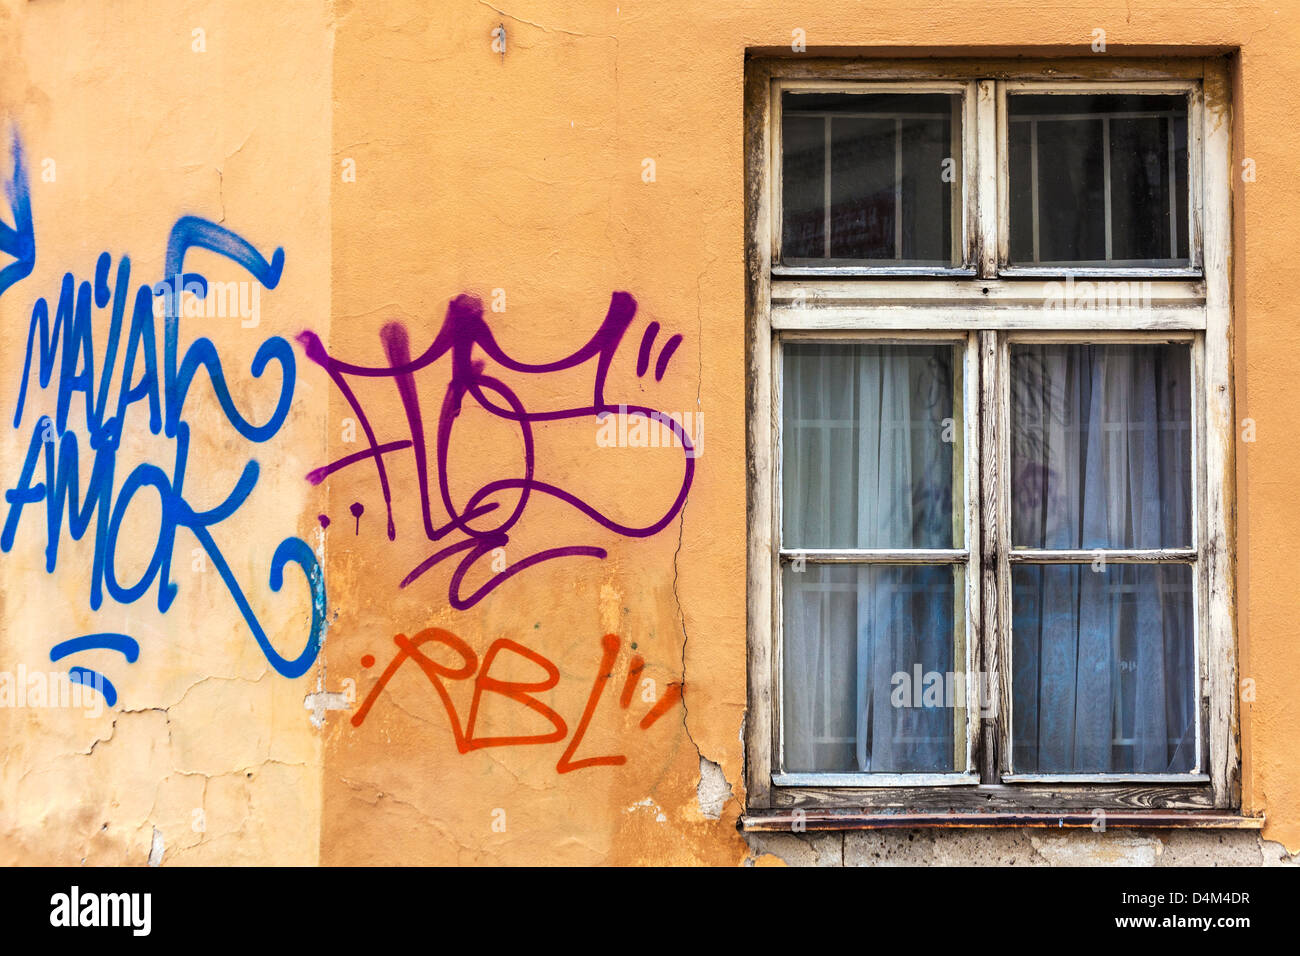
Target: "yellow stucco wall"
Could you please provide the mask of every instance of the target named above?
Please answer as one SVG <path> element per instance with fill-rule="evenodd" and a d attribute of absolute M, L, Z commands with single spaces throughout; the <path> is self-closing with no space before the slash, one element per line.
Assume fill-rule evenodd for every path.
<path fill-rule="evenodd" d="M 1289 437 L 1289 385 L 1300 378 L 1300 337 L 1289 311 L 1289 264 L 1300 252 L 1294 198 L 1300 139 L 1288 96 L 1299 80 L 1300 10 L 1275 3 L 980 3 L 724 2 L 486 2 L 104 3 L 7 1 L 0 9 L 1 101 L 26 150 L 37 246 L 36 269 L 0 296 L 0 421 L 12 421 L 33 302 L 56 299 L 64 272 L 92 280 L 98 252 L 129 256 L 140 277 L 161 278 L 167 233 L 179 216 L 200 215 L 235 230 L 266 256 L 283 247 L 283 279 L 262 294 L 257 328 L 230 319 L 182 320 L 181 349 L 201 334 L 216 342 L 237 406 L 264 422 L 276 402 L 279 368 L 254 379 L 249 364 L 268 335 L 292 342 L 298 378 L 286 424 L 265 444 L 236 436 L 201 375 L 184 410 L 193 432 L 185 497 L 198 509 L 219 504 L 254 457 L 262 472 L 245 504 L 213 532 L 277 649 L 290 658 L 303 646 L 312 604 L 301 572 L 290 564 L 278 595 L 266 585 L 275 545 L 294 535 L 323 558 L 329 623 L 317 665 L 293 680 L 271 669 L 216 571 L 180 530 L 171 572 L 179 594 L 164 615 L 151 592 L 132 603 L 88 607 L 94 533 L 61 543 L 55 572 L 45 573 L 44 506 L 30 508 L 1 564 L 0 669 L 52 669 L 50 647 L 74 635 L 120 630 L 141 643 L 137 662 L 105 649 L 80 654 L 112 677 L 122 700 L 97 718 L 51 709 L 0 708 L 0 862 L 143 863 L 160 839 L 163 862 L 394 863 L 738 863 L 757 854 L 739 833 L 745 703 L 745 474 L 742 93 L 747 48 L 788 48 L 793 29 L 805 30 L 810 53 L 826 48 L 1087 53 L 1094 28 L 1105 28 L 1109 53 L 1241 48 L 1235 108 L 1238 156 L 1255 159 L 1257 181 L 1234 184 L 1236 248 L 1234 336 L 1238 415 L 1256 420 L 1258 442 L 1237 446 L 1240 674 L 1255 679 L 1255 701 L 1243 704 L 1244 809 L 1267 815 L 1266 837 L 1300 850 L 1300 647 L 1291 633 L 1300 576 L 1286 549 L 1300 529 L 1290 490 L 1300 453 Z M 576 353 L 602 325 L 615 292 L 634 296 L 637 309 L 607 368 L 605 400 L 692 416 L 701 449 L 602 447 L 590 415 L 533 424 L 535 478 L 588 502 L 588 512 L 534 490 L 502 550 L 485 550 L 456 586 L 457 551 L 402 588 L 403 577 L 463 533 L 427 538 L 411 452 L 388 454 L 394 537 L 375 467 L 363 460 L 310 485 L 306 473 L 366 447 L 363 423 L 295 337 L 310 329 L 333 358 L 360 366 L 387 365 L 383 328 L 400 323 L 415 357 L 432 345 L 455 296 L 479 296 L 485 326 L 514 363 L 543 366 Z M 445 468 L 429 461 L 430 521 L 445 524 L 438 474 L 459 509 L 485 483 L 521 474 L 521 431 L 486 413 L 466 395 Z M 591 404 L 596 359 L 563 369 L 487 368 L 531 413 Z M 392 378 L 347 377 L 379 442 L 410 438 L 401 392 Z M 145 404 L 131 409 L 117 481 L 139 460 L 171 471 L 174 441 L 149 434 Z M 117 548 L 124 581 L 144 570 L 158 530 L 156 497 L 129 516 Z M 21 429 L 1 428 L 6 488 L 14 485 L 37 415 L 55 413 L 55 394 L 32 386 Z M 431 449 L 453 363 L 450 353 L 411 373 Z M 428 666 L 447 696 L 393 640 L 424 633 Z M 195 252 L 209 279 L 248 279 L 226 259 Z M 505 487 L 474 527 L 497 525 L 519 496 Z M 646 374 L 637 374 L 638 349 L 648 322 L 660 323 Z M 605 550 L 523 566 L 527 555 L 572 546 Z M 515 569 L 495 590 L 460 610 L 448 603 Z M 660 382 L 652 369 L 672 335 L 683 336 Z M 670 516 L 689 460 L 695 469 L 683 513 Z M 635 655 L 645 660 L 625 709 L 620 699 Z M 494 681 L 545 684 L 508 696 Z M 555 737 L 483 748 L 485 738 Z M 609 528 L 614 525 L 663 528 L 643 537 Z M 505 26 L 506 53 L 491 49 L 497 26 Z"/>
<path fill-rule="evenodd" d="M 8 489 L 15 486 L 38 416 L 56 413 L 55 385 L 42 393 L 33 374 L 21 429 L 12 427 L 33 304 L 44 296 L 54 314 L 63 274 L 93 282 L 98 255 L 109 252 L 114 283 L 121 256 L 131 258 L 130 290 L 162 279 L 169 232 L 180 216 L 195 215 L 228 225 L 267 254 L 285 248 L 284 276 L 275 290 L 261 290 L 257 327 L 238 317 L 183 320 L 182 347 L 204 334 L 216 343 L 237 406 L 257 422 L 268 418 L 280 389 L 274 363 L 259 381 L 248 370 L 261 341 L 310 319 L 328 328 L 330 304 L 329 160 L 332 17 L 323 5 L 123 3 L 5 4 L 0 22 L 4 111 L 26 150 L 36 242 L 36 268 L 0 298 L 4 330 L 0 357 L 5 425 L 0 447 Z M 53 574 L 44 573 L 45 509 L 40 504 L 24 509 L 12 550 L 0 560 L 4 671 L 63 671 L 72 663 L 101 670 L 121 694 L 116 708 L 89 715 L 78 709 L 0 707 L 5 756 L 0 774 L 0 856 L 7 863 L 144 863 L 159 831 L 166 862 L 317 862 L 322 745 L 303 713 L 306 679 L 279 678 L 255 643 L 212 562 L 186 530 L 178 533 L 171 571 L 178 595 L 166 614 L 158 612 L 155 587 L 134 603 L 89 608 L 95 529 L 73 542 L 65 529 Z M 263 471 L 246 503 L 211 532 L 277 645 L 287 653 L 303 643 L 308 602 L 301 575 L 290 566 L 280 596 L 266 586 L 271 556 L 279 540 L 309 526 L 309 489 L 301 479 L 322 443 L 327 383 L 303 375 L 296 384 L 293 414 L 271 441 L 253 446 L 230 429 L 201 373 L 184 410 L 192 429 L 184 496 L 198 510 L 216 506 L 230 493 L 246 461 L 259 458 Z M 123 585 L 141 576 L 159 533 L 160 495 L 146 488 L 125 513 L 115 562 Z M 149 431 L 147 401 L 130 409 L 114 478 L 118 490 L 136 464 L 153 463 L 172 476 L 177 442 Z M 134 664 L 117 651 L 89 649 L 51 663 L 50 648 L 76 635 L 122 631 L 140 644 Z M 248 279 L 242 269 L 208 252 L 194 252 L 185 264 L 218 282 Z M 85 488 L 92 463 L 80 394 L 72 403 L 68 429 L 79 433 L 81 484 Z M 97 394 L 112 308 L 95 309 L 94 365 Z M 123 330 L 117 360 L 120 369 L 128 340 Z M 117 386 L 110 384 L 107 401 L 116 409 Z"/>

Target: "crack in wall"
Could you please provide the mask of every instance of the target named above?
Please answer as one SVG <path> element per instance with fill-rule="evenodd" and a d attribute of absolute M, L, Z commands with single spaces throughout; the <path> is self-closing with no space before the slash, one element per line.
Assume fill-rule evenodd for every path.
<path fill-rule="evenodd" d="M 617 36 L 610 34 L 593 34 L 561 28 L 553 28 L 537 22 L 511 14 L 483 0 L 478 0 L 479 4 L 489 8 L 499 15 L 520 23 L 539 29 L 546 33 L 556 33 L 583 38 L 612 39 L 617 41 Z"/>

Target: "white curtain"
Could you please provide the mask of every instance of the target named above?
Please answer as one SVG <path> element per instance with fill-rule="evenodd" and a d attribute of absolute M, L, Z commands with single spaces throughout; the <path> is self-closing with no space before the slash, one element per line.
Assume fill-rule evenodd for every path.
<path fill-rule="evenodd" d="M 1018 566 L 1013 573 L 1013 764 L 1023 772 L 1168 772 L 1191 769 L 1194 761 L 1194 663 L 1193 659 L 1191 565 L 1121 565 L 1096 559 L 1086 565 Z M 1191 545 L 1190 357 L 1186 346 L 1091 345 L 1014 346 L 1012 353 L 1012 534 L 1014 547 L 1076 549 L 1187 547 Z"/>
<path fill-rule="evenodd" d="M 852 548 L 953 548 L 953 389 L 950 346 L 856 346 L 796 344 L 785 347 L 783 386 L 783 547 L 789 549 Z M 784 754 L 788 771 L 943 771 L 953 767 L 953 713 L 948 700 L 921 699 L 922 683 L 937 676 L 941 684 L 953 669 L 954 582 L 951 567 L 814 564 L 788 565 L 783 576 Z"/>

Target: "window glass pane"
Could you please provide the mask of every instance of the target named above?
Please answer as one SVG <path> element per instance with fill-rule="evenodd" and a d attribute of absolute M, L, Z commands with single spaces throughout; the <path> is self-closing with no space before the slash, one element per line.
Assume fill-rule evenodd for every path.
<path fill-rule="evenodd" d="M 1010 261 L 1016 265 L 1070 265 L 1175 267 L 1188 265 L 1187 99 L 1185 95 L 1067 94 L 1013 94 L 1008 97 L 1010 224 Z"/>
<path fill-rule="evenodd" d="M 1012 541 L 1014 547 L 1065 549 L 1191 547 L 1191 474 L 1190 353 L 1187 345 L 1080 345 L 1046 344 L 1011 346 L 1011 406 L 1010 410 Z"/>
<path fill-rule="evenodd" d="M 960 361 L 953 344 L 897 345 L 785 343 L 783 366 L 782 484 L 783 504 L 782 547 L 787 549 L 884 548 L 952 548 L 961 540 L 961 505 L 954 506 L 954 462 L 961 464 L 961 429 L 954 416 L 954 395 L 960 395 Z"/>
<path fill-rule="evenodd" d="M 1018 565 L 1012 569 L 1013 768 L 1018 772 L 1067 773 L 1145 773 L 1190 772 L 1195 768 L 1195 654 L 1191 565 L 1117 564 L 1103 565 Z"/>
<path fill-rule="evenodd" d="M 962 571 L 953 567 L 820 564 L 786 564 L 783 576 L 783 709 L 784 769 L 788 772 L 942 772 L 955 770 L 958 751 L 965 770 L 965 732 L 955 733 L 959 718 L 964 729 L 965 674 L 954 670 L 955 625 L 965 619 L 960 605 Z"/>
<path fill-rule="evenodd" d="M 955 94 L 836 94 L 784 92 L 782 99 L 782 260 L 788 264 L 864 264 L 950 267 L 960 246 L 953 232 L 961 222 L 954 205 L 961 198 L 960 96 Z"/>
<path fill-rule="evenodd" d="M 821 258 L 827 255 L 826 242 L 825 188 L 827 183 L 825 165 L 825 122 L 819 117 L 802 116 L 786 113 L 783 122 L 783 252 L 787 259 Z"/>

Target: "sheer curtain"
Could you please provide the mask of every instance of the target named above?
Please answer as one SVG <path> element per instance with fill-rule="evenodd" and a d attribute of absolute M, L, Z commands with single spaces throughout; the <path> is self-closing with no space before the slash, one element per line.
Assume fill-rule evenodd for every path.
<path fill-rule="evenodd" d="M 1045 345 L 1012 347 L 1011 471 L 1012 533 L 1014 547 L 1097 550 L 1092 562 L 1080 565 L 1017 565 L 1013 571 L 1013 764 L 1021 772 L 1169 772 L 1190 770 L 1194 763 L 1195 711 L 1191 565 L 1119 564 L 1105 561 L 1103 550 L 1191 547 L 1190 355 L 1186 345 Z"/>
<path fill-rule="evenodd" d="M 936 675 L 941 686 L 954 667 L 954 577 L 950 567 L 788 563 L 783 574 L 783 728 L 786 771 L 939 771 L 952 769 L 954 751 L 952 702 L 932 694 Z M 953 547 L 953 446 L 959 430 L 953 422 L 952 346 L 900 346 L 792 344 L 785 348 L 783 385 L 783 549 Z"/>

